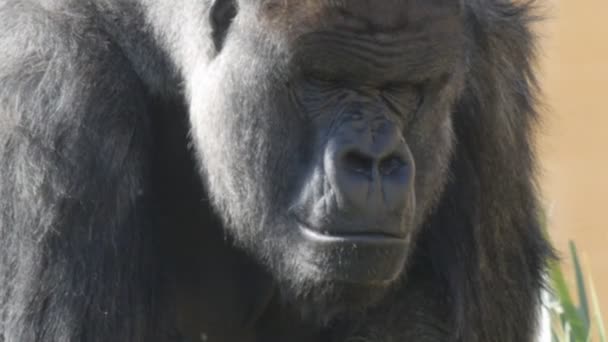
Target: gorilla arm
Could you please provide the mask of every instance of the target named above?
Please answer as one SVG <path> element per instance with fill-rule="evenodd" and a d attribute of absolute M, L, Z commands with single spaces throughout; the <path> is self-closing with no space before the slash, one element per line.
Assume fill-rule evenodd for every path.
<path fill-rule="evenodd" d="M 142 194 L 147 160 L 144 145 L 149 144 L 143 88 L 119 50 L 94 28 L 79 20 L 88 13 L 46 11 L 29 2 L 8 1 L 0 5 L 0 32 L 13 32 L 1 35 L 0 94 L 0 258 L 4 267 L 0 269 L 0 318 L 0 337 L 7 341 L 105 341 L 108 335 L 123 341 L 151 341 L 142 334 L 145 329 L 154 331 L 154 325 L 145 327 L 142 312 L 150 312 L 144 278 L 143 222 L 137 213 L 143 205 Z"/>

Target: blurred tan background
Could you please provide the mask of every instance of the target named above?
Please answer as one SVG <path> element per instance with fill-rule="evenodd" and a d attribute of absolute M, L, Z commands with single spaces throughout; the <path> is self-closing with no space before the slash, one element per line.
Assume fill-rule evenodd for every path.
<path fill-rule="evenodd" d="M 540 5 L 547 4 L 548 19 L 540 31 L 543 37 L 541 66 L 544 95 L 544 124 L 539 136 L 539 146 L 542 165 L 541 181 L 545 206 L 549 209 L 550 235 L 570 268 L 567 240 L 574 239 L 583 255 L 583 260 L 592 271 L 604 315 L 608 314 L 608 17 L 608 0 L 542 0 Z"/>

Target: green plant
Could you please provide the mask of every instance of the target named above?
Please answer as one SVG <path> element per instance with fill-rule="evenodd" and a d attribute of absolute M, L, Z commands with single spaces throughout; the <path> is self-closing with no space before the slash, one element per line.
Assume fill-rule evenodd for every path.
<path fill-rule="evenodd" d="M 571 241 L 569 245 L 575 274 L 577 301 L 573 300 L 560 263 L 556 261 L 550 265 L 550 280 L 552 288 L 551 299 L 548 307 L 551 317 L 552 342 L 588 342 L 592 341 L 607 342 L 605 330 L 597 296 L 592 279 L 591 274 L 588 270 L 584 273 L 575 244 Z"/>

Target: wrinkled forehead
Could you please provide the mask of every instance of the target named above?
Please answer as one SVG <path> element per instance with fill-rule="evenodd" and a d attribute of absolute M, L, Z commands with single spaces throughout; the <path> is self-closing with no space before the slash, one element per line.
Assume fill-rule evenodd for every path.
<path fill-rule="evenodd" d="M 245 4 L 254 5 L 257 19 L 270 24 L 259 28 L 264 35 L 270 32 L 287 38 L 286 43 L 294 65 L 311 73 L 338 79 L 373 79 L 378 75 L 389 75 L 397 80 L 413 80 L 435 78 L 452 71 L 461 64 L 464 52 L 462 6 L 462 0 L 241 0 Z M 259 21 L 254 21 L 253 25 L 258 26 Z"/>
<path fill-rule="evenodd" d="M 462 0 L 243 0 L 256 5 L 258 12 L 263 18 L 279 23 L 288 24 L 289 28 L 296 30 L 312 30 L 337 26 L 369 32 L 385 32 L 409 30 L 423 30 L 427 27 L 441 24 L 459 18 L 462 10 Z"/>

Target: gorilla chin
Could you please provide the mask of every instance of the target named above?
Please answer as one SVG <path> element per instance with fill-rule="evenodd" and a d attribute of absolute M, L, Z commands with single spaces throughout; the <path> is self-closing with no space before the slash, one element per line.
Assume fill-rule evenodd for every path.
<path fill-rule="evenodd" d="M 296 219 L 296 227 L 290 227 L 298 233 L 291 235 L 293 250 L 287 252 L 288 257 L 285 261 L 293 272 L 286 272 L 287 282 L 298 286 L 286 286 L 296 292 L 286 293 L 284 298 L 298 310 L 304 319 L 315 321 L 323 325 L 338 317 L 356 316 L 382 300 L 400 281 L 405 271 L 409 248 L 410 236 L 398 237 L 385 234 L 371 228 L 368 232 L 336 233 L 334 229 L 321 229 L 307 225 Z"/>

